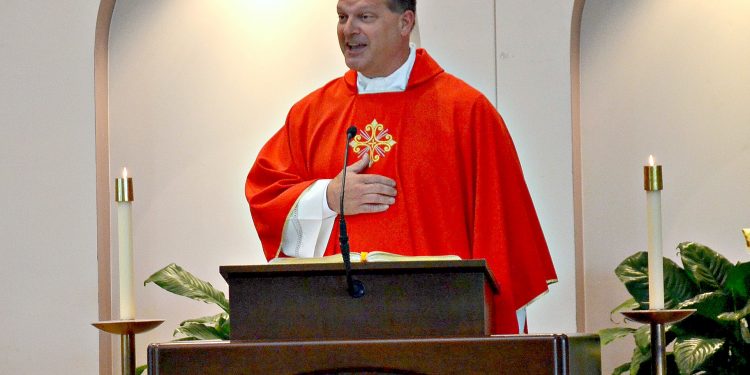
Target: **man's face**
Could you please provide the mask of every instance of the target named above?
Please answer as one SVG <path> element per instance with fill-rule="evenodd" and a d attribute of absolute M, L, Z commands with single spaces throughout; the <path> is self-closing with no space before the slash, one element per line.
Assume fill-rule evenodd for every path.
<path fill-rule="evenodd" d="M 408 39 L 414 20 L 414 13 L 409 11 L 399 14 L 391 11 L 387 4 L 388 0 L 339 0 L 337 7 L 339 19 L 337 30 L 340 47 L 348 67 L 361 73 L 370 78 L 386 76 L 390 74 L 403 64 L 408 53 Z"/>

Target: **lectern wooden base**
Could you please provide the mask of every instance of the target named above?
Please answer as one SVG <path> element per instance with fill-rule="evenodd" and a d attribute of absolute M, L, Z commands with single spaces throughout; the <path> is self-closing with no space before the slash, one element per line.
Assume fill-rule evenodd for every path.
<path fill-rule="evenodd" d="M 322 341 L 248 342 L 217 342 L 152 344 L 148 350 L 149 373 L 154 375 L 201 374 L 209 375 L 242 374 L 489 374 L 601 374 L 599 340 L 597 336 L 536 335 L 510 335 L 473 338 L 454 338 Z"/>

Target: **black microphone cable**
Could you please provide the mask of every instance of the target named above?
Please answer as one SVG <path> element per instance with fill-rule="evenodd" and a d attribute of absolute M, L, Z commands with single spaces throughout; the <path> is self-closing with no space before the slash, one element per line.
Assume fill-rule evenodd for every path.
<path fill-rule="evenodd" d="M 347 286 L 347 291 L 352 298 L 359 298 L 365 295 L 365 291 L 364 284 L 360 281 L 353 278 L 351 274 L 351 264 L 349 242 L 345 219 L 344 206 L 344 201 L 346 174 L 346 170 L 348 162 L 348 151 L 349 143 L 358 130 L 355 126 L 351 126 L 347 129 L 344 159 L 344 167 L 342 173 L 342 189 L 340 197 L 339 243 L 342 256 L 345 267 Z"/>

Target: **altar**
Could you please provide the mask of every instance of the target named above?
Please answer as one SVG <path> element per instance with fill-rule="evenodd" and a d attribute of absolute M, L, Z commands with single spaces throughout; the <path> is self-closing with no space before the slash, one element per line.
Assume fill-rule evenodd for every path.
<path fill-rule="evenodd" d="M 231 340 L 158 343 L 148 347 L 149 374 L 158 375 L 186 374 L 448 374 L 600 374 L 599 336 L 572 334 L 489 335 L 489 298 L 503 289 L 496 284 L 484 260 L 398 262 L 354 264 L 351 271 L 366 287 L 365 297 L 353 298 L 346 293 L 344 271 L 340 264 L 269 265 L 255 266 L 222 266 L 220 271 L 229 284 Z"/>

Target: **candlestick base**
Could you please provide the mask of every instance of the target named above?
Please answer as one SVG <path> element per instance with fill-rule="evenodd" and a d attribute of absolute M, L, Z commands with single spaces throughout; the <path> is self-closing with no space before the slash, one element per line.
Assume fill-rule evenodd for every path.
<path fill-rule="evenodd" d="M 121 367 L 122 375 L 135 375 L 135 335 L 141 333 L 149 331 L 155 328 L 164 322 L 164 320 L 133 320 L 125 320 L 103 321 L 92 323 L 98 329 L 111 334 L 117 334 L 121 336 Z"/>
<path fill-rule="evenodd" d="M 666 348 L 665 325 L 671 323 L 675 323 L 680 321 L 695 313 L 696 309 L 685 309 L 683 310 L 645 310 L 623 311 L 622 314 L 628 318 L 639 323 L 650 324 L 651 342 L 652 370 L 653 375 L 666 375 Z"/>

